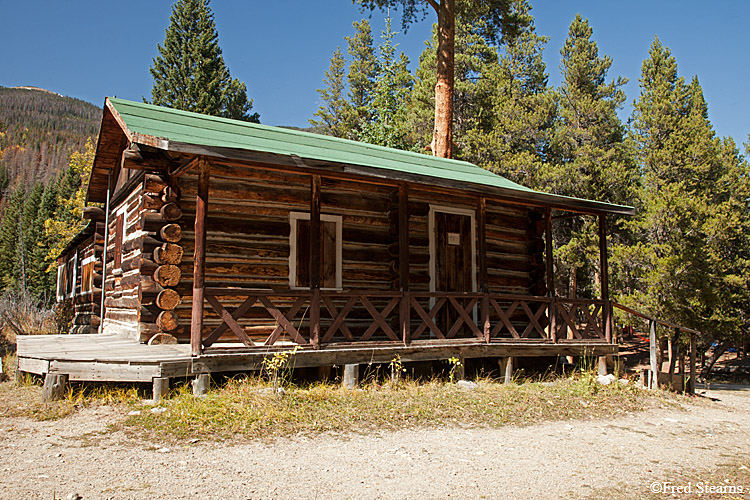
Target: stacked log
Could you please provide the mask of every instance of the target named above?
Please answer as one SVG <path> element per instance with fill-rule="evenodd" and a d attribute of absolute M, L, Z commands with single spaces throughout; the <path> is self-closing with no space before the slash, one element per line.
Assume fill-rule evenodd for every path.
<path fill-rule="evenodd" d="M 155 175 L 147 175 L 144 184 L 145 191 L 141 204 L 141 213 L 137 228 L 145 233 L 132 243 L 140 247 L 142 253 L 126 264 L 130 267 L 139 269 L 139 317 L 141 338 L 161 333 L 174 334 L 180 330 L 180 321 L 174 309 L 181 303 L 181 296 L 175 289 L 179 284 L 181 277 L 180 265 L 184 253 L 181 245 L 182 229 L 178 221 L 183 217 L 179 204 L 179 190 L 163 178 Z M 122 263 L 124 271 L 126 263 Z"/>

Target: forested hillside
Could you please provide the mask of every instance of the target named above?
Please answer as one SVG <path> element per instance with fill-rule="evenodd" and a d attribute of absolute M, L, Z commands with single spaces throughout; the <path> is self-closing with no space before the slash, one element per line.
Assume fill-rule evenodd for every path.
<path fill-rule="evenodd" d="M 91 104 L 41 89 L 0 87 L 0 291 L 29 292 L 28 296 L 38 303 L 49 304 L 54 300 L 55 273 L 49 269 L 57 252 L 80 227 L 80 209 L 102 111 Z"/>
<path fill-rule="evenodd" d="M 96 136 L 100 122 L 101 109 L 89 103 L 41 89 L 0 87 L 0 187 L 5 188 L 21 184 L 29 186 L 37 182 L 45 184 L 65 169 L 72 151 L 82 151 L 87 139 Z"/>

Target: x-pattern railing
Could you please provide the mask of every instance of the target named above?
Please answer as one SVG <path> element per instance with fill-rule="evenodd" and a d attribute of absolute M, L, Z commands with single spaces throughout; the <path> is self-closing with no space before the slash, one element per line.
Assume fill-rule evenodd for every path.
<path fill-rule="evenodd" d="M 261 343 L 266 346 L 274 345 L 285 333 L 295 344 L 317 346 L 341 339 L 353 343 L 384 339 L 405 343 L 429 336 L 436 339 L 475 338 L 490 342 L 494 339 L 542 339 L 547 340 L 566 339 L 568 331 L 577 340 L 605 340 L 603 313 L 604 302 L 600 300 L 568 299 L 528 296 L 454 292 L 410 293 L 370 291 L 357 292 L 292 290 L 281 291 L 235 288 L 206 288 L 205 297 L 222 322 L 202 340 L 203 347 L 211 346 L 229 330 L 246 346 L 257 346 L 261 342 L 252 339 L 240 322 L 253 309 L 263 311 L 252 316 L 266 323 L 273 322 L 270 332 Z M 241 297 L 242 302 L 231 310 L 218 299 L 223 296 Z M 308 308 L 316 306 L 324 316 L 318 315 L 318 329 L 312 327 Z M 555 312 L 555 335 L 551 335 L 550 309 Z M 358 329 L 353 327 L 355 320 L 350 317 L 356 309 Z M 399 307 L 405 299 L 409 306 Z"/>
<path fill-rule="evenodd" d="M 563 321 L 558 321 L 558 334 L 561 338 L 565 338 L 565 330 L 571 331 L 575 339 L 582 340 L 593 338 L 606 339 L 601 317 L 602 309 L 604 305 L 604 301 L 598 300 L 568 299 L 556 298 L 556 310 L 557 318 Z"/>

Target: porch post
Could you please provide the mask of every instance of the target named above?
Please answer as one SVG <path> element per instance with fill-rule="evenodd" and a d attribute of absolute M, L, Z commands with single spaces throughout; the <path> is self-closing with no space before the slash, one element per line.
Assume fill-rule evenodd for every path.
<path fill-rule="evenodd" d="M 600 257 L 601 298 L 604 302 L 602 311 L 602 315 L 605 338 L 608 343 L 613 343 L 612 330 L 612 321 L 611 306 L 608 285 L 608 266 L 606 236 L 606 216 L 602 213 L 599 217 L 599 235 Z"/>
<path fill-rule="evenodd" d="M 478 230 L 479 286 L 483 295 L 481 305 L 481 313 L 482 329 L 485 342 L 490 342 L 491 339 L 489 297 L 488 272 L 486 258 L 486 197 L 479 197 L 477 210 Z"/>
<path fill-rule="evenodd" d="M 400 323 L 402 340 L 405 345 L 409 345 L 411 341 L 410 332 L 410 317 L 411 313 L 409 287 L 410 259 L 409 234 L 409 220 L 410 216 L 408 204 L 408 188 L 406 184 L 399 184 L 399 220 L 398 224 L 399 230 L 399 268 L 400 286 L 402 294 L 400 306 Z"/>
<path fill-rule="evenodd" d="M 321 195 L 321 176 L 314 173 L 311 177 L 310 218 L 310 270 L 309 274 L 310 278 L 311 301 L 310 308 L 310 340 L 314 348 L 318 349 L 320 346 L 320 281 L 321 219 L 320 215 L 321 205 L 320 195 Z"/>
<path fill-rule="evenodd" d="M 556 307 L 554 277 L 553 254 L 552 228 L 551 221 L 551 208 L 545 208 L 545 243 L 546 279 L 547 295 L 550 299 L 548 311 L 549 320 L 550 338 L 553 342 L 557 342 Z"/>
<path fill-rule="evenodd" d="M 193 291 L 192 304 L 191 331 L 191 351 L 193 356 L 199 356 L 202 351 L 202 341 L 205 269 L 206 237 L 206 225 L 208 205 L 210 166 L 208 162 L 202 159 L 199 163 L 199 171 L 195 218 L 194 235 L 195 240 L 194 251 Z"/>

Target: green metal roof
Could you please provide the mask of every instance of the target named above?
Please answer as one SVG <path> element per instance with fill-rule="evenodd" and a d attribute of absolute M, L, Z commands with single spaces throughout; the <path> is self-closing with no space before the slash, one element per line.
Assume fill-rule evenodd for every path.
<path fill-rule="evenodd" d="M 127 128 L 125 133 L 132 137 L 137 134 L 167 141 L 171 143 L 182 143 L 217 148 L 227 148 L 299 157 L 305 159 L 379 169 L 386 176 L 388 171 L 394 174 L 406 174 L 427 180 L 431 179 L 464 183 L 488 187 L 530 198 L 546 197 L 564 204 L 565 200 L 591 203 L 590 209 L 623 213 L 631 212 L 633 208 L 542 193 L 530 189 L 468 162 L 442 158 L 322 135 L 189 112 L 115 98 L 108 98 L 109 103 Z M 167 151 L 173 149 L 166 144 Z"/>

